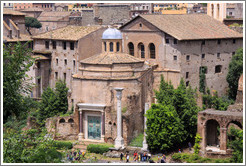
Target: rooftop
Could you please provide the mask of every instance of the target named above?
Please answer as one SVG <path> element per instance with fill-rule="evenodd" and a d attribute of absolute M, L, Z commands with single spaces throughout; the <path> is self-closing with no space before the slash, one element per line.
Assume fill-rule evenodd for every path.
<path fill-rule="evenodd" d="M 34 39 L 45 39 L 62 40 L 67 40 L 76 41 L 85 36 L 101 28 L 101 26 L 68 26 L 54 30 L 38 35 L 31 37 Z"/>
<path fill-rule="evenodd" d="M 13 38 L 12 39 L 8 37 L 4 36 L 3 35 L 3 40 L 7 40 L 7 42 L 11 42 L 24 41 L 31 41 L 32 40 L 30 35 L 24 34 L 20 34 L 20 38 L 17 38 L 13 36 Z"/>
<path fill-rule="evenodd" d="M 124 63 L 144 63 L 144 61 L 137 58 L 128 54 L 124 53 L 110 53 L 104 52 L 100 54 L 98 54 L 88 58 L 81 61 L 80 62 L 84 64 L 103 64 L 108 65 Z"/>
<path fill-rule="evenodd" d="M 5 8 L 3 8 L 3 14 L 6 15 L 21 15 L 25 16 L 25 13 L 24 13 L 17 11 Z"/>
<path fill-rule="evenodd" d="M 244 36 L 243 35 L 235 31 L 228 28 L 227 26 L 211 17 L 205 14 L 193 14 L 161 15 L 151 14 L 147 14 L 145 15 L 141 15 L 136 17 L 119 28 L 121 29 L 126 25 L 130 23 L 134 20 L 139 18 L 140 17 L 146 20 L 162 31 L 174 37 L 179 40 L 193 40 L 214 39 L 237 38 L 241 38 Z"/>
<path fill-rule="evenodd" d="M 45 11 L 40 14 L 40 15 L 37 19 L 40 21 L 57 21 L 65 17 L 70 16 L 71 12 L 63 11 Z"/>
<path fill-rule="evenodd" d="M 20 11 L 38 11 L 40 12 L 45 11 L 43 9 L 39 8 L 31 7 L 33 8 L 27 8 Z"/>

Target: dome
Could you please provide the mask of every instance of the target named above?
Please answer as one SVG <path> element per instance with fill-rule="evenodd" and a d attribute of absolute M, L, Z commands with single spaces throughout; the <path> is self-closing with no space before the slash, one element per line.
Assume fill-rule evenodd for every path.
<path fill-rule="evenodd" d="M 122 39 L 122 35 L 120 31 L 115 28 L 109 28 L 103 32 L 102 39 Z"/>

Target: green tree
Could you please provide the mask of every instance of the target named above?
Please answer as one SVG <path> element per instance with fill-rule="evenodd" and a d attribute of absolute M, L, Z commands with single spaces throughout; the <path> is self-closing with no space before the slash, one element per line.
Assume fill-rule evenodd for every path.
<path fill-rule="evenodd" d="M 42 25 L 36 18 L 30 17 L 25 17 L 25 24 L 26 28 L 30 35 L 31 35 L 30 28 L 30 27 L 33 28 L 41 28 L 42 26 Z"/>
<path fill-rule="evenodd" d="M 55 95 L 56 93 L 56 106 L 59 110 L 59 112 L 63 114 L 67 112 L 68 110 L 68 98 L 67 100 L 68 90 L 70 90 L 66 87 L 66 83 L 64 81 L 60 80 L 56 82 Z"/>
<path fill-rule="evenodd" d="M 195 154 L 199 154 L 200 146 L 200 142 L 202 138 L 200 135 L 200 134 L 197 133 L 195 138 L 194 151 Z"/>
<path fill-rule="evenodd" d="M 153 151 L 151 152 L 166 151 L 170 150 L 174 147 L 177 147 L 181 145 L 182 141 L 182 137 L 184 136 L 183 127 L 183 126 L 173 106 L 169 105 L 157 104 L 152 104 L 151 109 L 147 111 L 147 132 L 146 130 L 147 137 L 146 137 L 148 144 L 149 150 Z"/>
<path fill-rule="evenodd" d="M 30 93 L 32 86 L 33 85 L 27 81 L 30 79 L 26 74 L 26 73 L 30 68 L 33 64 L 34 60 L 31 56 L 30 51 L 30 49 L 27 49 L 27 43 L 23 45 L 22 44 L 18 42 L 17 44 L 13 45 L 4 46 L 3 49 L 3 104 L 3 111 L 4 121 L 5 123 L 9 116 L 14 116 L 18 117 L 20 114 L 27 111 L 27 108 L 23 101 L 23 94 L 28 93 Z"/>
<path fill-rule="evenodd" d="M 206 79 L 206 75 L 205 74 L 207 70 L 207 67 L 206 66 L 202 66 L 201 68 L 200 66 L 200 70 L 199 77 L 200 77 L 199 84 L 199 91 L 203 93 L 205 93 L 206 83 L 205 84 Z"/>
<path fill-rule="evenodd" d="M 236 130 L 233 126 L 230 130 L 230 134 L 227 136 L 233 136 L 235 139 L 230 142 L 229 143 L 230 147 L 233 149 L 233 153 L 232 153 L 233 155 L 231 161 L 232 159 L 232 162 L 238 163 L 242 163 L 243 161 L 243 130 L 237 129 Z"/>
<path fill-rule="evenodd" d="M 238 86 L 238 81 L 240 77 L 243 72 L 243 49 L 241 48 L 237 50 L 235 55 L 233 56 L 231 61 L 229 65 L 228 73 L 226 79 L 229 85 L 229 90 L 228 94 L 231 99 L 235 100 L 236 98 Z"/>

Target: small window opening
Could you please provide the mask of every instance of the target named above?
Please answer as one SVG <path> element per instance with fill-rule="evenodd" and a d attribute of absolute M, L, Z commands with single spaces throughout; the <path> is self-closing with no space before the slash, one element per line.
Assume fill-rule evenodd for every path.
<path fill-rule="evenodd" d="M 205 45 L 205 40 L 202 40 L 202 45 Z"/>
<path fill-rule="evenodd" d="M 190 55 L 187 55 L 186 57 L 186 61 L 190 61 Z"/>
<path fill-rule="evenodd" d="M 221 41 L 220 38 L 217 42 L 217 44 L 221 44 Z"/>
<path fill-rule="evenodd" d="M 202 54 L 202 59 L 205 59 L 205 54 Z"/>
<path fill-rule="evenodd" d="M 56 65 L 58 66 L 59 61 L 57 57 L 56 60 Z"/>
<path fill-rule="evenodd" d="M 48 49 L 49 49 L 49 41 L 45 41 L 45 48 Z"/>
<path fill-rule="evenodd" d="M 67 59 L 64 59 L 64 65 L 67 65 Z"/>
<path fill-rule="evenodd" d="M 222 65 L 219 65 L 215 66 L 215 73 L 221 73 L 222 69 Z"/>
<path fill-rule="evenodd" d="M 186 72 L 186 79 L 189 78 L 189 72 Z"/>
<path fill-rule="evenodd" d="M 70 50 L 74 50 L 74 42 L 70 42 Z"/>
<path fill-rule="evenodd" d="M 120 43 L 118 41 L 116 44 L 117 48 L 117 53 L 120 49 Z"/>
<path fill-rule="evenodd" d="M 56 41 L 52 41 L 53 49 L 56 49 Z"/>
<path fill-rule="evenodd" d="M 104 50 L 107 51 L 106 48 L 106 42 L 104 42 Z"/>
<path fill-rule="evenodd" d="M 59 123 L 65 123 L 65 119 L 61 119 L 60 118 Z"/>
<path fill-rule="evenodd" d="M 74 123 L 74 120 L 72 119 L 70 119 L 69 118 L 68 123 Z"/>
<path fill-rule="evenodd" d="M 66 42 L 63 42 L 63 49 L 66 50 Z"/>
<path fill-rule="evenodd" d="M 140 22 L 139 26 L 142 27 L 142 24 Z"/>
<path fill-rule="evenodd" d="M 169 39 L 165 39 L 167 45 L 168 43 L 169 45 Z"/>
<path fill-rule="evenodd" d="M 58 72 L 55 72 L 55 79 L 58 79 Z"/>
<path fill-rule="evenodd" d="M 113 42 L 110 42 L 110 52 L 113 52 Z"/>
<path fill-rule="evenodd" d="M 189 81 L 186 82 L 186 87 L 190 86 L 189 85 Z"/>
<path fill-rule="evenodd" d="M 64 81 L 66 81 L 66 73 L 62 74 L 64 75 Z"/>
<path fill-rule="evenodd" d="M 174 39 L 173 43 L 174 41 L 174 44 L 177 44 L 177 39 Z"/>
<path fill-rule="evenodd" d="M 41 66 L 40 62 L 37 62 L 37 67 L 39 70 Z"/>
<path fill-rule="evenodd" d="M 220 53 L 217 53 L 217 58 L 220 58 Z"/>
<path fill-rule="evenodd" d="M 235 44 L 236 43 L 236 39 L 233 39 L 233 44 Z"/>
<path fill-rule="evenodd" d="M 175 60 L 177 60 L 177 56 L 173 56 L 173 60 L 177 61 Z"/>

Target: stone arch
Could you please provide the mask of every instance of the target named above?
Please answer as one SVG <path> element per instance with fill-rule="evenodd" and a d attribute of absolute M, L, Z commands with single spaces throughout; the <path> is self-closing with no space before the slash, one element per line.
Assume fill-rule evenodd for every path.
<path fill-rule="evenodd" d="M 59 120 L 59 123 L 65 123 L 65 118 L 64 120 L 63 118 Z"/>
<path fill-rule="evenodd" d="M 220 144 L 219 141 L 220 129 L 218 131 L 218 127 L 220 128 L 220 126 L 219 122 L 215 119 L 210 119 L 206 121 L 206 147 L 207 145 L 212 146 L 216 146 Z"/>
<path fill-rule="evenodd" d="M 241 129 L 243 129 L 243 127 L 241 123 L 242 122 L 240 122 L 236 120 L 232 120 L 228 122 L 226 126 L 226 127 L 229 131 L 229 128 L 228 128 L 230 124 L 235 124 L 236 125 Z"/>
<path fill-rule="evenodd" d="M 128 51 L 130 55 L 134 56 L 134 44 L 131 42 L 129 42 L 128 45 Z"/>
<path fill-rule="evenodd" d="M 68 121 L 68 123 L 74 123 L 74 121 L 71 117 Z"/>

